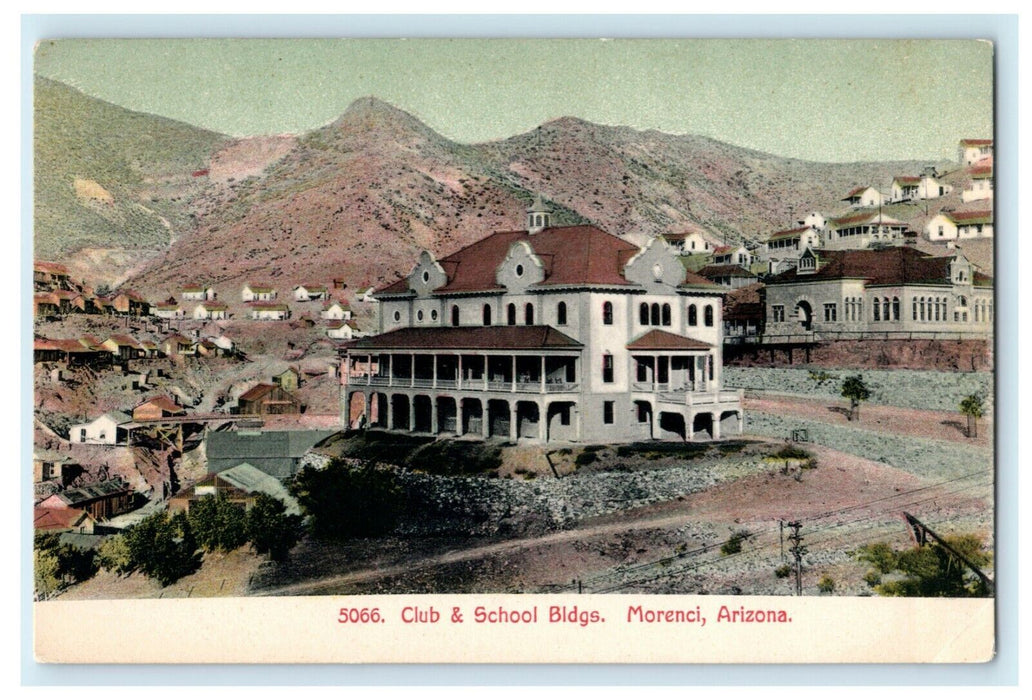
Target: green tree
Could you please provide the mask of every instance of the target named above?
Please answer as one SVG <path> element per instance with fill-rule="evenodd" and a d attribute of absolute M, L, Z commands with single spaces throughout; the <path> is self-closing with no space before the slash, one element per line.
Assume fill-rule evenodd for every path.
<path fill-rule="evenodd" d="M 861 402 L 867 400 L 870 396 L 870 391 L 863 379 L 862 375 L 853 375 L 845 378 L 842 385 L 841 391 L 841 395 L 850 400 L 850 409 L 849 420 L 859 419 L 859 406 Z"/>
<path fill-rule="evenodd" d="M 155 579 L 165 587 L 197 569 L 201 560 L 197 554 L 197 546 L 185 513 L 181 512 L 171 515 L 165 511 L 151 515 L 127 530 L 124 535 L 133 565 L 148 577 Z"/>
<path fill-rule="evenodd" d="M 869 583 L 881 581 L 881 577 L 875 574 L 895 574 L 895 579 L 874 584 L 874 590 L 883 596 L 950 597 L 981 597 L 990 594 L 985 583 L 970 569 L 944 547 L 936 543 L 898 551 L 894 550 L 885 543 L 876 543 L 862 548 L 857 552 L 857 559 L 873 564 L 875 568 L 868 572 Z M 991 563 L 993 554 L 984 550 L 982 541 L 978 536 L 964 534 L 944 537 L 946 543 L 973 564 L 981 568 Z"/>
<path fill-rule="evenodd" d="M 395 527 L 402 510 L 404 496 L 393 471 L 379 468 L 370 462 L 355 466 L 340 459 L 333 459 L 325 469 L 305 468 L 295 476 L 290 489 L 304 511 L 310 518 L 310 527 L 315 537 L 328 538 L 364 537 L 384 534 Z"/>
<path fill-rule="evenodd" d="M 206 552 L 221 551 L 227 552 L 238 548 L 247 542 L 245 509 L 242 505 L 231 502 L 223 493 L 216 496 L 208 496 L 199 500 L 190 507 L 188 518 L 190 527 L 198 543 Z"/>
<path fill-rule="evenodd" d="M 37 599 L 46 600 L 61 588 L 62 581 L 59 575 L 60 565 L 55 551 L 43 549 L 33 548 L 34 584 Z"/>
<path fill-rule="evenodd" d="M 35 533 L 34 540 L 34 563 L 37 567 L 35 572 L 37 592 L 47 598 L 61 588 L 73 583 L 77 583 L 91 578 L 97 571 L 94 553 L 90 550 L 81 550 L 69 544 L 62 544 L 58 532 Z"/>
<path fill-rule="evenodd" d="M 255 503 L 247 513 L 246 524 L 247 536 L 258 555 L 268 553 L 273 561 L 284 561 L 293 547 L 299 539 L 302 531 L 302 518 L 295 514 L 287 514 L 283 503 L 277 499 L 261 492 L 256 498 Z"/>
<path fill-rule="evenodd" d="M 980 394 L 972 394 L 964 398 L 960 404 L 960 410 L 967 418 L 967 436 L 970 438 L 977 437 L 977 420 L 983 416 L 984 400 Z"/>
<path fill-rule="evenodd" d="M 120 535 L 115 535 L 105 539 L 97 549 L 97 561 L 100 567 L 107 571 L 113 572 L 120 576 L 130 574 L 135 568 L 129 547 L 124 536 Z"/>

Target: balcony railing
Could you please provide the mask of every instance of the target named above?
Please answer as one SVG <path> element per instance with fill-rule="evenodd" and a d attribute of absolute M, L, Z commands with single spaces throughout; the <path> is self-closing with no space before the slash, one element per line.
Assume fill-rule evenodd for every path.
<path fill-rule="evenodd" d="M 351 384 L 381 387 L 418 388 L 459 389 L 459 383 L 456 379 L 393 377 L 375 375 L 370 377 L 364 375 L 360 377 L 351 377 Z M 514 383 L 510 380 L 488 380 L 486 384 L 486 390 L 494 392 L 547 393 L 560 393 L 577 391 L 579 386 L 578 382 L 558 382 L 546 381 L 543 385 L 540 380 L 518 381 Z M 485 382 L 482 378 L 466 378 L 462 380 L 461 390 L 475 392 L 485 390 Z M 652 385 L 648 385 L 650 392 Z"/>
<path fill-rule="evenodd" d="M 670 392 L 679 394 L 682 392 L 704 392 L 707 388 L 707 382 L 703 381 L 696 381 L 683 384 L 675 385 L 667 383 L 636 382 L 632 383 L 632 390 L 637 392 L 658 393 Z"/>
<path fill-rule="evenodd" d="M 665 402 L 685 405 L 689 406 L 712 405 L 728 403 L 741 403 L 744 392 L 740 390 L 721 390 L 723 391 L 701 392 L 668 392 L 659 394 L 660 400 Z"/>
<path fill-rule="evenodd" d="M 570 382 L 561 382 L 559 383 L 546 383 L 545 388 L 546 393 L 556 393 L 573 392 L 578 389 L 578 383 Z"/>

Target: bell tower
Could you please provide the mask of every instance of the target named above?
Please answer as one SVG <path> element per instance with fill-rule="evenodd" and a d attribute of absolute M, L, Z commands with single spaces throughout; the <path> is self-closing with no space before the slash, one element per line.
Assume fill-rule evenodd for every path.
<path fill-rule="evenodd" d="M 533 203 L 527 210 L 528 214 L 527 223 L 528 232 L 533 235 L 550 226 L 550 217 L 553 211 L 543 201 L 540 194 L 536 195 Z"/>

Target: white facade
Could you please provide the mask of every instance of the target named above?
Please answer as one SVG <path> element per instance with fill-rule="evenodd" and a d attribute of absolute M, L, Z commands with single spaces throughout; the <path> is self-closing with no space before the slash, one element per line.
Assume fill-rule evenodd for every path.
<path fill-rule="evenodd" d="M 320 313 L 320 317 L 325 320 L 341 320 L 345 321 L 352 318 L 352 312 L 349 306 L 335 300 L 325 307 Z"/>
<path fill-rule="evenodd" d="M 102 415 L 90 422 L 71 426 L 69 434 L 70 441 L 77 443 L 110 445 L 123 444 L 127 441 L 127 428 L 122 427 L 132 422 L 132 418 L 127 414 L 117 411 L 112 411 Z"/>
<path fill-rule="evenodd" d="M 886 203 L 886 198 L 880 191 L 873 187 L 869 186 L 865 188 L 859 188 L 850 193 L 845 199 L 854 207 L 874 207 L 881 206 Z"/>
<path fill-rule="evenodd" d="M 181 299 L 189 301 L 203 301 L 214 300 L 216 297 L 216 291 L 208 285 L 203 287 L 187 287 L 182 290 L 181 295 Z"/>
<path fill-rule="evenodd" d="M 152 307 L 152 313 L 157 317 L 165 319 L 182 319 L 185 315 L 183 308 L 179 305 L 158 304 Z"/>
<path fill-rule="evenodd" d="M 740 266 L 747 269 L 751 266 L 754 261 L 753 255 L 748 249 L 743 246 L 739 246 L 720 249 L 714 253 L 713 262 L 716 265 L 728 264 Z"/>
<path fill-rule="evenodd" d="M 220 304 L 206 304 L 202 303 L 197 305 L 194 310 L 192 316 L 196 320 L 223 320 L 227 318 L 227 306 Z"/>
<path fill-rule="evenodd" d="M 953 213 L 941 213 L 932 218 L 925 228 L 925 235 L 930 242 L 941 242 L 981 238 L 993 238 L 994 232 L 992 213 L 988 212 Z"/>
<path fill-rule="evenodd" d="M 247 284 L 243 287 L 241 294 L 242 301 L 246 302 L 259 301 L 270 301 L 276 299 L 277 293 L 275 289 L 270 287 Z"/>
<path fill-rule="evenodd" d="M 314 300 L 325 299 L 327 295 L 327 290 L 325 286 L 311 286 L 299 285 L 294 288 L 293 293 L 295 301 L 310 301 Z"/>
<path fill-rule="evenodd" d="M 290 316 L 289 308 L 284 305 L 270 305 L 268 306 L 255 306 L 250 309 L 250 318 L 253 320 L 287 320 Z"/>
<path fill-rule="evenodd" d="M 969 139 L 960 141 L 959 152 L 959 161 L 966 166 L 974 164 L 981 160 L 994 154 L 993 146 L 993 141 L 988 139 Z"/>
<path fill-rule="evenodd" d="M 990 200 L 994 199 L 994 186 L 991 168 L 987 173 L 973 175 L 970 185 L 967 189 L 963 190 L 961 195 L 962 201 L 966 203 L 971 201 Z"/>
<path fill-rule="evenodd" d="M 513 440 L 614 442 L 644 439 L 695 439 L 741 432 L 741 393 L 722 390 L 722 289 L 686 271 L 678 258 L 680 252 L 658 236 L 641 249 L 589 226 L 556 228 L 544 227 L 496 234 L 440 261 L 425 251 L 406 280 L 379 291 L 379 335 L 356 340 L 346 346 L 342 367 L 342 413 L 348 413 L 353 397 L 362 394 L 366 408 L 374 402 L 384 410 L 366 417 L 374 427 L 421 432 L 502 436 Z M 495 273 L 472 287 L 451 290 L 457 280 L 446 272 L 488 257 Z M 611 267 L 558 283 L 564 270 L 580 267 L 588 252 Z M 376 363 L 377 376 L 355 377 L 351 363 Z M 509 241 L 504 249 L 492 245 L 494 240 Z"/>

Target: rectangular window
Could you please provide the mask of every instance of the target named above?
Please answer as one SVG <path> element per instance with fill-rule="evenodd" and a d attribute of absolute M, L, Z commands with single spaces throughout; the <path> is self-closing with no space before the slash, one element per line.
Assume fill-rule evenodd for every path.
<path fill-rule="evenodd" d="M 637 417 L 639 423 L 646 423 L 648 420 L 648 404 L 641 402 L 637 402 Z"/>
<path fill-rule="evenodd" d="M 772 321 L 776 323 L 784 322 L 784 312 L 785 310 L 783 305 L 772 305 Z"/>
<path fill-rule="evenodd" d="M 603 383 L 611 383 L 614 381 L 613 364 L 613 359 L 612 355 L 603 355 L 603 363 L 602 365 Z"/>
<path fill-rule="evenodd" d="M 603 420 L 605 424 L 614 424 L 614 408 L 615 402 L 611 401 L 605 401 L 603 404 Z"/>
<path fill-rule="evenodd" d="M 833 303 L 825 303 L 824 306 L 824 322 L 837 322 L 837 304 Z"/>

